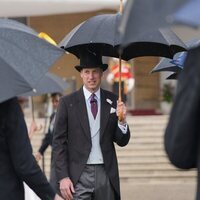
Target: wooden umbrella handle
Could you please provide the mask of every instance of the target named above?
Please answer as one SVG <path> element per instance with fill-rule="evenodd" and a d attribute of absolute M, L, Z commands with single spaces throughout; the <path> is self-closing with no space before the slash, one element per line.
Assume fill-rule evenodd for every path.
<path fill-rule="evenodd" d="M 119 92 L 118 90 L 119 94 L 118 97 L 119 95 L 118 101 L 121 102 L 122 100 L 122 95 L 121 90 L 122 92 L 121 87 L 121 54 L 119 57 L 119 80 L 118 84 Z M 119 113 L 118 114 L 118 120 L 121 121 L 122 121 L 123 117 L 123 113 L 121 112 Z"/>
<path fill-rule="evenodd" d="M 121 86 L 121 53 L 119 53 L 119 81 L 118 85 L 119 89 L 119 94 L 118 97 L 119 95 L 118 101 L 121 102 L 122 101 Z M 120 0 L 120 13 L 124 12 L 123 11 L 123 0 Z M 121 112 L 119 113 L 118 114 L 118 120 L 121 121 L 122 121 L 123 117 L 123 113 Z"/>
<path fill-rule="evenodd" d="M 31 95 L 31 108 L 32 120 L 35 121 L 34 110 L 34 106 L 33 97 Z"/>

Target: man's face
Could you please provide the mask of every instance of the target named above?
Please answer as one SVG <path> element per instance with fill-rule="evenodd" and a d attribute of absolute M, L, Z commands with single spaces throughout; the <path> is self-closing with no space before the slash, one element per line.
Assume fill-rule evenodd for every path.
<path fill-rule="evenodd" d="M 58 106 L 60 97 L 61 96 L 57 95 L 53 97 L 52 96 L 52 101 L 53 109 L 56 110 Z"/>
<path fill-rule="evenodd" d="M 80 73 L 80 75 L 83 81 L 83 83 L 88 90 L 92 93 L 97 91 L 100 86 L 101 82 L 101 78 L 103 74 L 103 73 L 102 69 L 98 68 L 83 68 Z"/>

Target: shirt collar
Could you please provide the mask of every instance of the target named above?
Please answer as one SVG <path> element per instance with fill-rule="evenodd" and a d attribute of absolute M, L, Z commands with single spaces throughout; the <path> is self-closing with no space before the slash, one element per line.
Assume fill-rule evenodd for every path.
<path fill-rule="evenodd" d="M 87 100 L 91 97 L 92 93 L 91 92 L 87 90 L 85 86 L 83 86 L 83 92 L 86 100 Z M 100 99 L 100 87 L 95 93 L 96 96 L 99 101 Z"/>

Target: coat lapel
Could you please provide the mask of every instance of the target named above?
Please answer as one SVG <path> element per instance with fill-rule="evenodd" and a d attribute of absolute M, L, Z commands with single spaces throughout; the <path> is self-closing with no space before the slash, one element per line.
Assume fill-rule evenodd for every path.
<path fill-rule="evenodd" d="M 85 134 L 88 139 L 91 140 L 91 136 L 90 132 L 89 121 L 87 111 L 85 99 L 83 92 L 83 91 L 82 87 L 77 94 L 78 94 L 78 106 L 76 108 L 77 113 L 77 117 L 78 117 Z"/>
<path fill-rule="evenodd" d="M 101 118 L 100 125 L 101 129 L 100 127 L 100 132 L 101 136 L 102 136 L 105 130 L 106 126 L 107 125 L 110 113 L 111 106 L 106 100 L 107 97 L 106 96 L 103 90 L 101 88 Z"/>

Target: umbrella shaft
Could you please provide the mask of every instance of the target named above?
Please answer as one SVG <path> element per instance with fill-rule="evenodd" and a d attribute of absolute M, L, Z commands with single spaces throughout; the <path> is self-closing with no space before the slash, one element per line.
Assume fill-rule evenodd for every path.
<path fill-rule="evenodd" d="M 121 95 L 121 57 L 120 55 L 119 62 L 119 101 L 121 101 L 122 100 Z"/>

